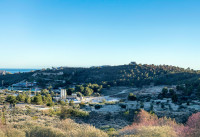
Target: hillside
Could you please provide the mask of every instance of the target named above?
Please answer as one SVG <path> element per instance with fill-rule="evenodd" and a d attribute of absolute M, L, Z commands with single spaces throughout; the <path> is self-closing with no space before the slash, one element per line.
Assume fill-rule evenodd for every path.
<path fill-rule="evenodd" d="M 27 73 L 12 74 L 3 76 L 0 76 L 0 81 L 4 79 L 4 84 L 8 86 L 9 85 L 19 82 L 23 80 L 32 81 L 37 81 L 40 86 L 46 86 L 48 83 L 57 87 L 59 86 L 64 87 L 69 85 L 73 83 L 79 84 L 80 83 L 94 83 L 101 84 L 105 86 L 109 85 L 112 86 L 135 86 L 140 87 L 144 85 L 148 85 L 153 82 L 155 85 L 164 84 L 180 84 L 186 81 L 196 79 L 200 77 L 199 71 L 172 66 L 166 65 L 158 65 L 135 64 L 133 63 L 128 65 L 110 66 L 95 67 L 85 68 L 76 68 L 68 67 L 60 69 L 50 69 Z M 59 73 L 62 72 L 62 74 L 58 75 L 53 75 Z M 64 80 L 66 82 L 60 82 Z"/>

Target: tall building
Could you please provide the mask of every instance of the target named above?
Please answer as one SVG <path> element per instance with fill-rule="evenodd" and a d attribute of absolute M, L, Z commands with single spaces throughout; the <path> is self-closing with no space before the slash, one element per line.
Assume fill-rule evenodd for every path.
<path fill-rule="evenodd" d="M 66 99 L 67 94 L 66 89 L 61 89 L 61 99 Z"/>

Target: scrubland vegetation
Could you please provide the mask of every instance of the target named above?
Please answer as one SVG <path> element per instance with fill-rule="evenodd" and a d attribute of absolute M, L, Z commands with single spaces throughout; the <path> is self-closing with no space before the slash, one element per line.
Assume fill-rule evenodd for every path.
<path fill-rule="evenodd" d="M 175 122 L 175 120 L 168 118 L 164 117 L 159 119 L 155 114 L 146 112 L 147 111 L 141 110 L 135 113 L 134 120 L 133 124 L 123 128 L 124 129 L 117 130 L 113 128 L 105 128 L 97 129 L 91 125 L 85 124 L 79 124 L 68 118 L 64 118 L 60 119 L 57 115 L 50 115 L 50 110 L 43 112 L 34 112 L 34 115 L 37 115 L 37 117 L 29 114 L 25 115 L 23 114 L 23 110 L 19 109 L 15 115 L 13 115 L 7 110 L 6 115 L 1 113 L 0 132 L 0 137 L 81 137 L 99 137 L 116 136 L 120 136 L 153 137 L 195 137 L 200 136 L 200 112 L 192 115 L 185 124 L 179 124 Z"/>
<path fill-rule="evenodd" d="M 199 123 L 200 117 L 200 113 L 193 114 L 188 120 L 186 124 L 179 124 L 177 123 L 173 120 L 169 118 L 163 117 L 165 118 L 158 118 L 155 114 L 151 114 L 143 110 L 141 110 L 137 115 L 135 118 L 134 122 L 132 125 L 128 126 L 123 129 L 119 131 L 119 135 L 124 136 L 128 135 L 129 136 L 145 137 L 149 136 L 147 137 L 195 137 L 200 136 L 200 125 L 199 127 L 200 121 Z"/>
<path fill-rule="evenodd" d="M 0 80 L 5 80 L 5 85 L 9 85 L 18 82 L 23 79 L 29 81 L 37 81 L 39 87 L 43 88 L 40 93 L 30 96 L 31 92 L 27 91 L 19 94 L 15 96 L 15 91 L 3 91 L 0 98 L 1 110 L 0 136 L 4 137 L 47 137 L 62 137 L 66 136 L 79 137 L 95 137 L 118 136 L 155 137 L 195 137 L 200 136 L 200 114 L 190 106 L 190 104 L 197 105 L 200 98 L 200 79 L 199 81 L 200 72 L 189 69 L 185 69 L 177 67 L 164 65 L 157 66 L 153 65 L 129 64 L 130 65 L 81 68 L 63 68 L 63 75 L 57 76 L 48 76 L 40 74 L 33 77 L 33 72 L 29 73 L 0 76 Z M 53 90 L 59 87 L 66 88 L 69 96 L 76 92 L 77 97 L 84 97 L 92 99 L 97 98 L 103 94 L 108 97 L 116 97 L 119 101 L 108 101 L 104 99 L 99 102 L 82 101 L 78 104 L 75 104 L 74 101 L 53 100 L 53 97 L 57 96 L 56 91 L 54 94 Z M 167 117 L 161 117 L 166 115 L 161 115 L 156 116 L 156 111 L 162 113 L 166 112 L 173 113 L 173 112 L 181 114 L 187 107 L 188 113 L 184 118 L 183 122 L 179 123 L 170 117 L 175 115 L 167 115 Z M 161 89 L 147 93 L 143 87 L 147 85 L 150 87 L 154 85 L 163 85 L 161 84 L 171 85 L 175 85 Z M 107 110 L 105 109 L 118 110 L 114 115 L 109 112 L 105 114 L 101 113 L 96 113 L 100 110 Z M 111 88 L 120 86 L 126 87 L 122 91 L 118 90 L 109 91 Z M 27 105 L 24 108 L 17 107 L 19 104 Z M 37 106 L 45 106 L 43 110 L 37 109 Z M 43 72 L 51 72 L 51 70 L 44 70 Z M 57 81 L 66 81 L 60 83 Z M 53 79 L 51 80 L 44 80 L 46 79 Z"/>
<path fill-rule="evenodd" d="M 199 71 L 192 70 L 191 68 L 186 69 L 178 67 L 166 65 L 161 65 L 157 66 L 157 65 L 138 64 L 134 64 L 115 66 L 92 67 L 90 68 L 73 68 L 67 67 L 60 70 L 54 71 L 49 69 L 45 70 L 37 71 L 34 73 L 38 72 L 42 74 L 33 77 L 34 72 L 26 73 L 14 74 L 10 75 L 0 76 L 0 81 L 4 79 L 4 86 L 8 86 L 23 80 L 32 81 L 37 81 L 40 87 L 44 87 L 47 85 L 51 85 L 55 88 L 60 87 L 65 87 L 67 88 L 70 84 L 75 83 L 93 83 L 101 85 L 105 88 L 108 88 L 114 86 L 133 86 L 140 87 L 144 85 L 149 85 L 152 81 L 156 85 L 169 84 L 179 84 L 185 81 L 190 81 L 195 79 L 199 77 Z M 61 70 L 64 74 L 60 76 L 50 76 L 42 75 L 43 72 L 53 73 L 60 72 Z M 65 81 L 65 83 L 61 83 L 55 80 Z M 87 87 L 89 86 L 83 86 L 88 90 Z M 92 93 L 88 91 L 89 94 Z"/>
<path fill-rule="evenodd" d="M 15 124 L 11 125 L 1 125 L 1 128 L 0 133 L 1 137 L 44 137 L 81 137 L 79 136 L 88 137 L 104 137 L 108 136 L 106 133 L 92 126 L 84 124 L 78 124 L 73 121 L 69 119 L 65 119 L 67 120 L 59 121 L 55 121 L 55 123 L 49 126 L 45 126 L 44 124 L 38 124 L 34 121 L 24 122 L 19 122 Z"/>
<path fill-rule="evenodd" d="M 101 137 L 108 136 L 106 133 L 90 125 L 84 124 L 79 124 L 74 122 L 73 120 L 69 119 L 75 116 L 80 117 L 85 117 L 86 111 L 85 113 L 82 111 L 76 110 L 70 107 L 66 108 L 67 106 L 64 108 L 51 109 L 47 110 L 39 111 L 28 106 L 27 106 L 23 109 L 16 107 L 11 109 L 7 108 L 1 109 L 4 111 L 1 113 L 0 130 L 0 136 L 3 137 L 57 137 L 67 137 L 65 136 L 77 137 L 81 136 L 86 137 L 96 137 L 100 136 Z M 67 112 L 64 111 L 67 110 Z"/>

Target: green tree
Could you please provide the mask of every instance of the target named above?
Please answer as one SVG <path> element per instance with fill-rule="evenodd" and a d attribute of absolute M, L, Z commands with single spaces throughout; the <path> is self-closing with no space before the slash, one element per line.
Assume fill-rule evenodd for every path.
<path fill-rule="evenodd" d="M 80 92 L 75 93 L 77 94 L 77 97 L 82 97 L 84 95 Z"/>
<path fill-rule="evenodd" d="M 49 94 L 49 90 L 46 89 L 42 89 L 41 91 L 41 95 L 45 95 Z"/>
<path fill-rule="evenodd" d="M 50 91 L 51 91 L 53 87 L 50 85 L 50 87 L 49 85 L 47 89 Z"/>
<path fill-rule="evenodd" d="M 177 94 L 174 93 L 172 96 L 172 102 L 174 102 L 174 103 L 178 101 L 178 97 Z"/>
<path fill-rule="evenodd" d="M 46 99 L 47 104 L 48 103 L 52 103 L 52 98 L 50 94 L 47 94 Z"/>
<path fill-rule="evenodd" d="M 88 87 L 86 87 L 84 91 L 84 95 L 86 96 L 90 96 L 93 92 L 93 90 Z"/>
<path fill-rule="evenodd" d="M 19 95 L 15 98 L 20 102 L 25 102 L 25 95 L 23 94 L 17 94 Z"/>
<path fill-rule="evenodd" d="M 42 105 L 43 103 L 42 97 L 39 93 L 37 96 L 34 96 L 34 102 L 38 105 Z"/>
<path fill-rule="evenodd" d="M 171 96 L 175 94 L 175 93 L 174 89 L 169 89 L 169 92 Z"/>
<path fill-rule="evenodd" d="M 73 91 L 74 93 L 74 88 L 69 88 L 67 91 L 67 95 L 72 95 Z"/>
<path fill-rule="evenodd" d="M 165 97 L 166 97 L 166 96 L 168 92 L 168 87 L 167 89 L 166 87 L 162 89 L 162 96 Z"/>
<path fill-rule="evenodd" d="M 80 92 L 83 93 L 84 91 L 84 86 L 80 85 L 77 85 L 75 88 L 76 92 Z"/>
<path fill-rule="evenodd" d="M 51 96 L 52 98 L 55 94 L 53 91 L 50 91 Z"/>
<path fill-rule="evenodd" d="M 66 105 L 66 103 L 65 102 L 61 100 L 60 103 L 62 105 Z"/>
<path fill-rule="evenodd" d="M 136 95 L 132 94 L 134 93 L 129 93 L 128 100 L 134 101 L 137 100 Z"/>
<path fill-rule="evenodd" d="M 8 97 L 7 95 L 6 101 L 10 103 L 11 104 L 15 105 L 18 101 L 17 101 L 15 96 L 9 95 Z"/>
<path fill-rule="evenodd" d="M 74 106 L 74 101 L 72 100 L 70 100 L 69 104 L 70 106 Z"/>
<path fill-rule="evenodd" d="M 25 103 L 31 104 L 29 103 L 31 103 L 31 99 L 28 95 L 25 99 Z"/>

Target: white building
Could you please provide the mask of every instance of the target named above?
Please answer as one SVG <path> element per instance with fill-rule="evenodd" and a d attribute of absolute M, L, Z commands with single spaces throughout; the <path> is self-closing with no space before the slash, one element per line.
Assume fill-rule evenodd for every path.
<path fill-rule="evenodd" d="M 66 89 L 61 89 L 60 95 L 61 93 L 61 99 L 66 99 L 67 94 Z"/>
<path fill-rule="evenodd" d="M 6 75 L 6 71 L 2 70 L 0 70 L 0 75 Z"/>

